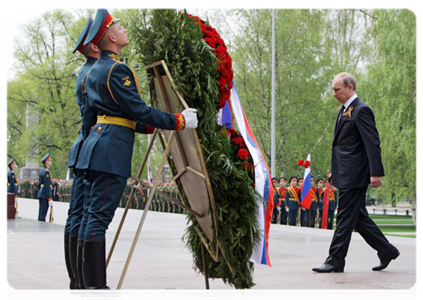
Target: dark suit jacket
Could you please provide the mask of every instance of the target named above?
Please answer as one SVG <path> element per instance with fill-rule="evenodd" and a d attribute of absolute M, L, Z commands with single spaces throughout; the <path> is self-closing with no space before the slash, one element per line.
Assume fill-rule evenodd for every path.
<path fill-rule="evenodd" d="M 332 153 L 332 182 L 335 187 L 340 188 L 357 188 L 367 186 L 370 182 L 370 176 L 384 176 L 384 171 L 382 163 L 379 137 L 372 110 L 357 97 L 349 106 L 354 108 L 351 112 L 351 117 L 348 115 L 344 116 L 340 108 L 338 115 L 340 118 L 338 124 L 335 123 Z"/>

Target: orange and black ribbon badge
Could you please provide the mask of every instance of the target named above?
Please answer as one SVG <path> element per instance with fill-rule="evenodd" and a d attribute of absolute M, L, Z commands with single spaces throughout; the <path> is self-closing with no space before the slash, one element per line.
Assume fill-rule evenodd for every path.
<path fill-rule="evenodd" d="M 343 116 L 347 116 L 348 115 L 350 119 L 352 116 L 353 106 L 349 106 L 348 111 L 344 113 L 343 112 Z"/>

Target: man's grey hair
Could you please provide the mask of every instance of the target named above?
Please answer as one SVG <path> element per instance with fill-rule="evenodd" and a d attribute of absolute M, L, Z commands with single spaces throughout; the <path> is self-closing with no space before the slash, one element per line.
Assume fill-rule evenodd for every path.
<path fill-rule="evenodd" d="M 350 84 L 352 84 L 354 92 L 356 89 L 356 81 L 353 75 L 350 74 L 346 72 L 343 72 L 339 74 L 334 78 L 340 79 L 344 80 L 343 81 L 344 86 L 346 87 Z"/>

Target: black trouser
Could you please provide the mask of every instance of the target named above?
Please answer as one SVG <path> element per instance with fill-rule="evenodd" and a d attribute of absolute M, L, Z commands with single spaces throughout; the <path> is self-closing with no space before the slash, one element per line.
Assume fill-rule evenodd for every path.
<path fill-rule="evenodd" d="M 388 259 L 394 255 L 397 250 L 386 238 L 377 226 L 368 215 L 365 205 L 365 195 L 368 187 L 366 187 L 351 189 L 339 189 L 339 201 L 337 217 L 337 229 L 335 230 L 329 251 L 329 255 L 325 262 L 337 268 L 343 269 L 345 265 L 345 258 L 347 254 L 352 233 L 354 229 L 358 232 L 371 247 L 376 250 L 380 260 Z"/>
<path fill-rule="evenodd" d="M 298 213 L 298 209 L 289 209 L 288 215 L 289 225 L 294 226 L 296 226 Z"/>
<path fill-rule="evenodd" d="M 287 215 L 288 215 L 285 207 L 282 207 L 281 209 L 280 222 L 281 224 L 286 225 L 287 223 Z"/>
<path fill-rule="evenodd" d="M 39 198 L 39 207 L 38 220 L 41 221 L 45 221 L 48 210 L 49 207 L 48 202 L 46 198 Z"/>

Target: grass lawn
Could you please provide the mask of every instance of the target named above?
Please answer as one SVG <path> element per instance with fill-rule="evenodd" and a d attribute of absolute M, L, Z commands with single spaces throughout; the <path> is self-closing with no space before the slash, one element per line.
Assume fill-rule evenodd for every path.
<path fill-rule="evenodd" d="M 412 221 L 412 216 L 408 216 L 392 215 L 387 215 L 373 214 L 369 214 L 370 218 L 374 219 L 393 219 L 404 220 L 408 220 Z"/>
<path fill-rule="evenodd" d="M 392 236 L 403 237 L 412 238 L 416 238 L 416 235 L 406 235 L 392 234 L 384 234 L 387 236 Z"/>
<path fill-rule="evenodd" d="M 396 236 L 412 238 L 416 238 L 416 228 L 413 224 L 412 217 L 410 216 L 381 215 L 368 215 L 373 219 L 380 229 L 383 232 L 390 236 Z M 336 218 L 334 221 L 334 231 L 336 228 Z M 407 233 L 405 234 L 394 234 L 396 233 Z M 394 226 L 399 225 L 401 226 Z"/>
<path fill-rule="evenodd" d="M 406 224 L 413 225 L 413 221 L 411 220 L 391 220 L 377 219 L 375 220 L 374 220 L 377 225 L 388 224 Z"/>
<path fill-rule="evenodd" d="M 380 230 L 383 232 L 406 232 L 415 233 L 416 231 L 416 230 L 415 226 L 379 226 Z"/>

